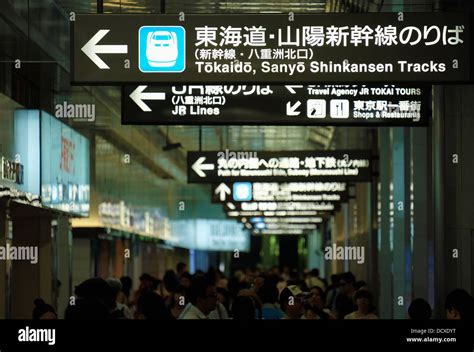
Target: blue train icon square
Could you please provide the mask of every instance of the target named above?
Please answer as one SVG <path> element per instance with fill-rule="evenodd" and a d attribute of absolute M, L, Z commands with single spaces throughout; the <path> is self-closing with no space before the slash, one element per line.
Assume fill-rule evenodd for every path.
<path fill-rule="evenodd" d="M 233 184 L 233 197 L 234 201 L 248 201 L 252 200 L 252 183 L 248 182 L 237 182 Z"/>
<path fill-rule="evenodd" d="M 142 26 L 139 30 L 139 68 L 141 72 L 148 73 L 158 73 L 162 72 L 169 73 L 178 73 L 185 71 L 186 62 L 185 51 L 186 47 L 185 42 L 185 29 L 181 26 Z"/>

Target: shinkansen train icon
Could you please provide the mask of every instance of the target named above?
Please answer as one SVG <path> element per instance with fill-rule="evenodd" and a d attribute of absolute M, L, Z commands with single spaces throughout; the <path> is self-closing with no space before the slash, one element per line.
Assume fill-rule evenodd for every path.
<path fill-rule="evenodd" d="M 153 32 L 149 32 L 147 36 L 146 47 L 146 57 L 149 65 L 153 67 L 170 67 L 175 66 L 179 54 L 177 37 L 175 32 L 169 31 L 155 31 Z"/>

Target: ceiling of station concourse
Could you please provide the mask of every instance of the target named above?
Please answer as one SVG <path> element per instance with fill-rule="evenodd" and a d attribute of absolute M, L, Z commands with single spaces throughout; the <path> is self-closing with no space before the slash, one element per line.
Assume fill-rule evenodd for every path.
<path fill-rule="evenodd" d="M 287 0 L 237 0 L 223 1 L 201 0 L 104 0 L 104 13 L 111 12 L 115 13 L 119 12 L 134 13 L 159 13 L 164 3 L 166 13 L 177 13 L 181 12 L 190 13 L 243 13 L 268 11 L 269 12 L 324 12 L 326 7 L 326 0 L 301 0 L 297 1 Z M 60 5 L 69 10 L 79 13 L 87 13 L 94 12 L 97 7 L 97 0 L 56 0 Z"/>
<path fill-rule="evenodd" d="M 166 135 L 171 143 L 180 143 L 182 147 L 177 154 L 185 161 L 186 151 L 201 150 L 219 150 L 223 149 L 238 150 L 301 150 L 332 149 L 341 145 L 332 143 L 338 140 L 344 140 L 344 147 L 352 147 L 356 143 L 347 143 L 348 139 L 358 141 L 351 133 L 344 132 L 343 138 L 334 138 L 340 134 L 339 128 L 310 126 L 168 126 L 124 126 L 128 129 L 134 129 L 142 133 L 161 151 Z M 246 0 L 228 1 L 192 0 L 103 0 L 104 13 L 160 13 L 164 8 L 166 13 L 281 13 L 293 12 L 298 13 L 321 13 L 335 9 L 334 4 L 341 1 L 329 0 Z M 110 129 L 120 124 L 120 87 L 92 87 L 88 89 L 86 95 L 90 93 L 106 98 L 104 120 L 95 122 L 94 128 L 104 130 Z M 97 13 L 97 0 L 51 0 L 67 13 L 72 11 L 76 13 Z M 347 3 L 367 4 L 372 2 L 367 0 L 354 0 Z"/>
<path fill-rule="evenodd" d="M 276 126 L 202 126 L 201 130 L 202 134 L 202 150 L 208 150 L 224 148 L 233 149 L 274 150 L 328 149 L 332 140 L 333 128 L 323 127 Z M 288 0 L 255 1 L 251 0 L 225 1 L 193 0 L 174 0 L 170 1 L 154 0 L 121 0 L 117 1 L 104 0 L 104 13 L 159 13 L 164 2 L 166 13 L 178 13 L 182 11 L 186 13 L 247 13 L 270 12 L 320 13 L 325 11 L 326 5 L 326 0 L 315 1 L 311 0 L 292 1 Z M 150 127 L 139 127 L 152 138 L 152 133 L 168 134 L 170 141 L 181 143 L 184 150 L 199 150 L 199 126 L 190 126 Z M 68 12 L 73 11 L 77 13 L 93 13 L 97 11 L 97 0 L 56 0 L 56 2 Z M 119 104 L 119 89 L 115 87 L 103 87 L 102 89 L 106 95 Z"/>

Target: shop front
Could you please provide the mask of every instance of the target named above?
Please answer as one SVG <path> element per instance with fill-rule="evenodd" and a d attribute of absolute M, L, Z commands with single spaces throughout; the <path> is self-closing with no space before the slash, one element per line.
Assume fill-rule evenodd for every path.
<path fill-rule="evenodd" d="M 86 216 L 88 212 L 89 159 L 87 139 L 43 111 L 23 109 L 3 95 L 0 99 L 10 107 L 9 111 L 0 118 L 7 131 L 2 132 L 2 149 L 0 155 L 0 270 L 4 275 L 0 275 L 0 318 L 31 319 L 35 299 L 40 298 L 55 308 L 61 317 L 71 293 L 71 258 L 72 244 L 70 226 L 70 218 L 76 216 Z M 55 189 L 54 197 L 48 195 L 48 191 Z M 73 141 L 68 150 L 65 140 Z"/>

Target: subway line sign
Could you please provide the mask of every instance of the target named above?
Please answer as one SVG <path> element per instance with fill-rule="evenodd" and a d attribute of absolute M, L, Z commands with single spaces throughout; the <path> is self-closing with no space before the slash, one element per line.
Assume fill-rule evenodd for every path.
<path fill-rule="evenodd" d="M 187 152 L 188 183 L 213 183 L 246 181 L 251 182 L 307 182 L 311 181 L 346 182 L 370 182 L 372 178 L 372 157 L 370 151 L 362 150 L 340 150 L 336 151 L 314 150 L 315 151 L 233 152 L 212 151 L 200 152 Z"/>

